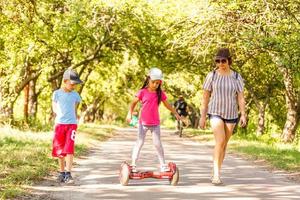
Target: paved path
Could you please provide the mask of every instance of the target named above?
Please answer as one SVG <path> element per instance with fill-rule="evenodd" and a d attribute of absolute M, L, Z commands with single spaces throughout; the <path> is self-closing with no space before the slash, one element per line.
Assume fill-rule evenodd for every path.
<path fill-rule="evenodd" d="M 136 130 L 132 129 L 119 129 L 114 137 L 103 143 L 99 143 L 98 147 L 93 149 L 87 158 L 75 161 L 78 165 L 74 168 L 74 175 L 76 178 L 76 186 L 70 186 L 56 185 L 48 181 L 42 183 L 32 188 L 33 192 L 41 194 L 46 193 L 49 199 L 81 200 L 98 199 L 146 200 L 151 199 L 173 200 L 186 199 L 192 200 L 205 199 L 276 199 L 280 200 L 287 199 L 300 199 L 300 185 L 296 183 L 288 181 L 285 177 L 271 173 L 258 166 L 254 166 L 252 162 L 241 159 L 232 155 L 227 155 L 223 169 L 223 186 L 212 186 L 209 179 L 211 168 L 211 156 L 212 148 L 207 145 L 180 138 L 167 131 L 163 131 L 162 135 L 162 139 L 165 151 L 166 160 L 175 162 L 180 170 L 180 180 L 178 186 L 170 186 L 167 180 L 146 179 L 142 180 L 130 180 L 129 186 L 120 186 L 118 179 L 118 172 L 121 162 L 125 160 L 130 161 L 132 147 L 135 141 L 136 134 Z M 140 160 L 138 164 L 139 169 L 155 170 L 158 169 L 158 160 L 152 144 L 152 136 L 148 133 L 147 139 L 143 147 Z"/>

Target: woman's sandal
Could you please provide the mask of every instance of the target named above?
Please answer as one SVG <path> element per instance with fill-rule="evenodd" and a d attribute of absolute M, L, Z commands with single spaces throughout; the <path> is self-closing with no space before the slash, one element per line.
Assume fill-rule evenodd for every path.
<path fill-rule="evenodd" d="M 214 175 L 214 170 L 212 168 L 210 179 L 212 182 Z"/>
<path fill-rule="evenodd" d="M 222 185 L 223 183 L 220 178 L 221 177 L 212 177 L 211 182 L 213 185 Z"/>

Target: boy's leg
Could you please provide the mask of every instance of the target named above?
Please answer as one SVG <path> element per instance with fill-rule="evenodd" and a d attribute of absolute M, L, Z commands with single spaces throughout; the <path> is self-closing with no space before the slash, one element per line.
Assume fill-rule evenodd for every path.
<path fill-rule="evenodd" d="M 58 157 L 59 169 L 59 173 L 57 178 L 58 182 L 64 182 L 65 174 L 65 160 L 63 152 L 63 149 L 65 145 L 65 126 L 60 124 L 56 124 L 54 132 L 54 134 L 52 146 L 52 156 L 54 157 Z"/>
<path fill-rule="evenodd" d="M 58 159 L 59 163 L 60 172 L 64 172 L 65 170 L 65 158 L 63 157 L 59 157 L 59 161 Z"/>
<path fill-rule="evenodd" d="M 65 176 L 65 158 L 63 157 L 59 157 L 58 162 L 59 162 L 59 166 L 60 170 L 57 178 L 58 182 L 64 182 Z"/>
<path fill-rule="evenodd" d="M 53 140 L 52 145 L 52 156 L 55 157 L 61 158 L 65 156 L 64 152 L 64 148 L 66 141 L 65 126 L 61 124 L 57 124 L 55 127 Z"/>
<path fill-rule="evenodd" d="M 64 182 L 69 184 L 73 184 L 74 182 L 74 180 L 71 174 L 71 172 L 73 164 L 73 156 L 74 158 L 73 154 L 67 154 L 66 157 L 66 170 Z"/>
<path fill-rule="evenodd" d="M 64 153 L 66 156 L 65 161 L 66 159 L 66 169 L 65 180 L 63 180 L 67 183 L 73 183 L 74 181 L 71 175 L 71 173 L 73 162 L 74 152 L 75 138 L 77 127 L 77 125 L 75 124 L 70 124 L 69 126 L 68 124 L 68 129 L 66 133 L 66 143 L 64 149 Z"/>
<path fill-rule="evenodd" d="M 63 154 L 66 155 L 65 161 L 66 159 L 66 165 L 67 171 L 70 171 L 72 167 L 74 151 L 75 149 L 75 138 L 76 134 L 77 126 L 76 124 L 69 124 L 68 127 L 66 131 L 65 144 L 63 151 Z"/>
<path fill-rule="evenodd" d="M 71 172 L 73 163 L 73 156 L 74 158 L 73 154 L 67 154 L 66 157 L 66 170 L 67 172 Z"/>

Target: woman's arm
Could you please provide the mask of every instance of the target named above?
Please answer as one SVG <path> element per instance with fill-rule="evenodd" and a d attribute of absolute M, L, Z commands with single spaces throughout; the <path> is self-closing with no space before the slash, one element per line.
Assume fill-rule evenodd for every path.
<path fill-rule="evenodd" d="M 201 129 L 205 129 L 206 123 L 206 117 L 208 109 L 209 100 L 210 98 L 211 92 L 207 90 L 204 90 L 203 95 L 201 106 L 201 112 L 200 123 L 200 127 Z"/>
<path fill-rule="evenodd" d="M 239 92 L 237 96 L 238 103 L 240 112 L 241 114 L 240 123 L 241 127 L 247 126 L 246 125 L 246 118 L 245 105 L 245 101 L 244 94 L 243 92 Z"/>
<path fill-rule="evenodd" d="M 135 97 L 130 105 L 129 111 L 126 118 L 127 122 L 130 122 L 132 119 L 132 114 L 136 105 L 139 101 L 139 98 Z"/>
<path fill-rule="evenodd" d="M 165 101 L 162 101 L 165 107 L 172 112 L 175 116 L 177 120 L 181 120 L 181 118 L 176 111 L 169 103 L 166 99 Z"/>

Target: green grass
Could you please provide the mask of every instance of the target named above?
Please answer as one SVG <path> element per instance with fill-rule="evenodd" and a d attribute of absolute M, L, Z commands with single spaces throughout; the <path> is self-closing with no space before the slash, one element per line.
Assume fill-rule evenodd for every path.
<path fill-rule="evenodd" d="M 87 124 L 79 126 L 79 132 L 83 132 L 86 135 L 88 135 L 88 138 L 92 139 L 97 140 L 103 141 L 111 137 L 113 133 L 113 130 L 115 126 L 109 125 L 108 126 L 102 125 L 90 124 Z"/>
<path fill-rule="evenodd" d="M 294 144 L 286 144 L 279 141 L 267 135 L 265 135 L 259 138 L 252 134 L 248 134 L 236 133 L 231 139 L 229 143 L 229 151 L 244 155 L 248 158 L 256 160 L 264 160 L 272 168 L 285 170 L 289 172 L 300 172 L 300 151 L 298 146 Z M 185 133 L 188 137 L 192 137 L 201 142 L 210 142 L 210 144 L 213 144 L 213 137 L 212 133 L 208 131 L 192 130 L 186 130 Z"/>
<path fill-rule="evenodd" d="M 56 159 L 51 158 L 51 145 L 53 133 L 52 132 L 36 132 L 34 133 L 29 131 L 25 132 L 7 127 L 1 127 L 0 130 L 1 134 L 0 139 L 0 199 L 8 199 L 23 194 L 25 191 L 24 186 L 33 184 L 35 182 L 40 180 L 52 171 L 56 170 L 58 165 Z M 103 141 L 112 135 L 112 128 L 102 128 L 98 126 L 85 125 L 79 128 L 76 141 L 75 157 L 86 153 L 90 144 L 96 141 Z"/>
<path fill-rule="evenodd" d="M 278 141 L 270 142 L 270 140 L 263 140 L 265 139 L 260 140 L 258 139 L 250 140 L 247 138 L 236 137 L 234 136 L 232 141 L 230 144 L 229 149 L 243 154 L 247 156 L 252 159 L 259 160 L 263 159 L 272 167 L 276 169 L 282 169 L 291 172 L 300 172 L 300 152 L 295 145 L 282 143 Z"/>

